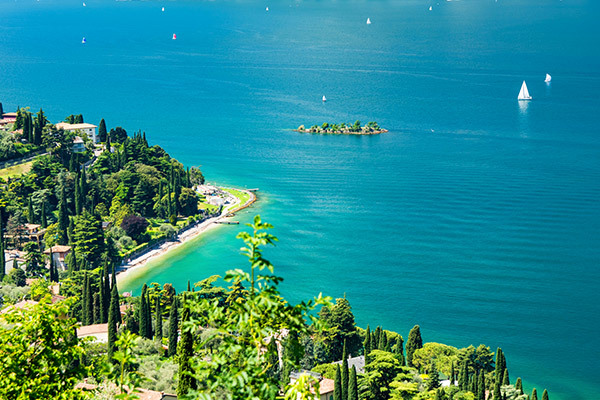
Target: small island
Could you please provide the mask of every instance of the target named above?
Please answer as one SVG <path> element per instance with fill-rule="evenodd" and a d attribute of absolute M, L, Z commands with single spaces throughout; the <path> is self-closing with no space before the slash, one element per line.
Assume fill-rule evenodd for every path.
<path fill-rule="evenodd" d="M 365 126 L 361 126 L 361 122 L 358 120 L 353 124 L 348 124 L 344 123 L 338 124 L 331 124 L 327 122 L 324 123 L 320 126 L 314 125 L 307 129 L 304 125 L 300 125 L 295 131 L 305 133 L 330 134 L 364 135 L 372 135 L 387 132 L 389 131 L 381 128 L 375 121 L 368 122 Z"/>

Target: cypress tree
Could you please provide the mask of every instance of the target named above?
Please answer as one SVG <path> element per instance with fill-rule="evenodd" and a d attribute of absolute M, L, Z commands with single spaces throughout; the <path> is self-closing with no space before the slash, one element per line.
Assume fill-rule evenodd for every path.
<path fill-rule="evenodd" d="M 452 360 L 451 365 L 451 370 L 449 378 L 450 382 L 450 386 L 454 386 L 455 378 L 455 372 L 454 363 Z"/>
<path fill-rule="evenodd" d="M 111 148 L 111 139 L 110 134 L 107 134 L 106 139 L 106 141 L 105 150 L 109 152 L 110 154 Z"/>
<path fill-rule="evenodd" d="M 408 338 L 406 344 L 406 360 L 408 366 L 413 366 L 412 361 L 413 355 L 416 350 L 422 348 L 423 343 L 420 331 L 420 325 L 416 325 L 410 330 Z"/>
<path fill-rule="evenodd" d="M 63 186 L 61 190 L 60 200 L 59 204 L 58 225 L 58 243 L 65 246 L 68 242 L 67 230 L 69 225 L 69 220 L 67 208 L 67 203 L 65 191 Z"/>
<path fill-rule="evenodd" d="M 358 394 L 357 375 L 355 366 L 353 364 L 350 374 L 348 392 L 348 400 L 359 400 Z"/>
<path fill-rule="evenodd" d="M 188 279 L 187 286 L 187 291 L 190 292 L 191 292 L 190 283 L 190 282 Z"/>
<path fill-rule="evenodd" d="M 477 391 L 477 400 L 484 400 L 486 399 L 486 395 L 485 393 L 486 389 L 485 380 L 485 375 L 483 371 L 479 374 L 479 379 Z"/>
<path fill-rule="evenodd" d="M 103 320 L 107 322 L 108 320 L 108 316 L 111 298 L 111 293 L 107 262 L 105 262 L 103 269 L 103 280 L 102 278 L 103 291 L 105 295 L 103 299 L 102 307 L 103 313 Z"/>
<path fill-rule="evenodd" d="M 158 340 L 162 340 L 162 313 L 160 299 L 160 295 L 156 297 L 155 309 L 156 321 L 155 325 L 156 327 L 155 332 L 155 336 Z"/>
<path fill-rule="evenodd" d="M 537 392 L 536 388 L 533 388 L 532 393 L 530 399 L 531 400 L 538 400 L 537 393 Z"/>
<path fill-rule="evenodd" d="M 177 390 L 177 396 L 182 397 L 186 395 L 190 389 L 196 389 L 197 387 L 196 381 L 192 375 L 193 371 L 191 364 L 191 359 L 193 356 L 193 338 L 191 332 L 182 329 L 181 336 L 181 340 L 178 346 L 178 361 L 179 367 L 178 374 L 179 380 Z M 185 303 L 185 297 L 184 300 L 184 305 L 182 315 L 182 328 L 184 323 L 190 320 L 190 309 Z"/>
<path fill-rule="evenodd" d="M 0 103 L 0 119 L 2 118 L 3 114 L 3 107 L 1 101 Z"/>
<path fill-rule="evenodd" d="M 549 396 L 547 391 L 545 388 L 542 396 L 542 400 L 549 400 Z"/>
<path fill-rule="evenodd" d="M 88 287 L 87 282 L 88 278 L 87 273 L 87 271 L 84 275 L 83 286 L 82 284 L 81 311 L 81 321 L 84 326 L 88 325 L 86 320 L 87 316 L 87 306 L 86 302 L 88 298 L 87 293 L 87 289 Z"/>
<path fill-rule="evenodd" d="M 334 400 L 342 400 L 342 381 L 340 368 L 339 364 L 336 364 L 336 370 L 334 382 Z"/>
<path fill-rule="evenodd" d="M 111 299 L 111 301 L 114 296 L 116 307 L 115 311 L 114 309 L 113 311 L 115 315 L 114 314 L 115 321 L 119 324 L 123 323 L 122 322 L 121 315 L 119 305 L 120 304 L 119 299 L 118 289 L 117 285 L 115 269 L 114 264 L 112 267 L 112 280 Z"/>
<path fill-rule="evenodd" d="M 365 341 L 363 342 L 364 352 L 365 361 L 365 365 L 368 365 L 370 361 L 369 356 L 369 354 L 371 350 L 370 345 L 371 337 L 370 328 L 368 324 L 365 337 Z"/>
<path fill-rule="evenodd" d="M 500 384 L 497 380 L 494 385 L 493 399 L 496 400 L 502 400 L 502 395 L 501 391 Z"/>
<path fill-rule="evenodd" d="M 86 271 L 86 300 L 85 321 L 85 325 L 91 325 L 93 322 L 93 293 L 91 283 L 91 279 Z"/>
<path fill-rule="evenodd" d="M 107 323 L 104 307 L 105 302 L 108 295 L 109 294 L 105 292 L 105 288 L 102 274 L 100 274 L 99 279 L 98 303 L 98 322 L 96 323 Z"/>
<path fill-rule="evenodd" d="M 146 307 L 146 313 L 145 317 L 147 322 L 146 327 L 147 329 L 146 336 L 148 339 L 152 339 L 153 335 L 152 319 L 152 315 L 151 308 L 152 308 L 149 296 L 149 294 L 147 291 L 146 295 L 146 299 L 145 303 Z"/>
<path fill-rule="evenodd" d="M 342 400 L 348 400 L 349 373 L 348 360 L 348 356 L 346 346 L 346 340 L 344 340 L 342 360 L 341 377 L 341 388 Z"/>
<path fill-rule="evenodd" d="M 27 114 L 28 128 L 28 138 L 29 142 L 33 144 L 34 142 L 34 126 L 31 112 Z"/>
<path fill-rule="evenodd" d="M 515 387 L 521 395 L 524 394 L 522 383 L 522 381 L 520 377 L 516 379 Z"/>
<path fill-rule="evenodd" d="M 111 361 L 116 348 L 115 341 L 116 343 L 117 323 L 115 316 L 119 311 L 119 307 L 118 300 L 118 294 L 116 286 L 114 286 L 111 293 L 111 298 L 109 310 L 108 315 L 108 357 Z"/>
<path fill-rule="evenodd" d="M 80 179 L 80 175 L 78 172 L 75 182 L 75 213 L 77 216 L 81 215 L 82 209 L 82 199 L 81 188 L 79 183 Z"/>
<path fill-rule="evenodd" d="M 147 329 L 146 325 L 147 323 L 145 315 L 146 315 L 145 310 L 146 307 L 145 304 L 147 285 L 145 283 L 142 289 L 138 311 L 139 328 L 139 332 L 140 336 L 145 337 L 145 332 L 146 334 Z"/>
<path fill-rule="evenodd" d="M 51 247 L 50 250 L 50 260 L 49 267 L 50 277 L 50 281 L 54 282 L 58 282 L 59 281 L 58 272 L 57 266 L 53 256 L 52 249 Z"/>
<path fill-rule="evenodd" d="M 93 298 L 93 322 L 94 324 L 98 324 L 102 323 L 101 318 L 101 317 L 100 297 L 99 293 L 94 293 Z"/>
<path fill-rule="evenodd" d="M 502 381 L 502 385 L 510 385 L 509 374 L 508 375 L 508 371 L 505 367 Z"/>
<path fill-rule="evenodd" d="M 102 142 L 106 142 L 107 138 L 107 134 L 105 120 L 103 119 L 101 119 L 98 129 L 99 141 Z"/>
<path fill-rule="evenodd" d="M 461 365 L 461 369 L 459 373 L 458 384 L 460 390 L 466 391 L 468 386 L 469 379 L 468 362 L 466 359 Z"/>
<path fill-rule="evenodd" d="M 34 222 L 34 215 L 32 203 L 31 197 L 29 197 L 28 200 L 28 222 L 29 224 L 33 224 Z"/>
<path fill-rule="evenodd" d="M 170 357 L 174 356 L 177 352 L 178 328 L 178 316 L 177 301 L 177 297 L 175 297 L 171 305 L 171 308 L 169 316 L 169 333 L 168 356 Z"/>

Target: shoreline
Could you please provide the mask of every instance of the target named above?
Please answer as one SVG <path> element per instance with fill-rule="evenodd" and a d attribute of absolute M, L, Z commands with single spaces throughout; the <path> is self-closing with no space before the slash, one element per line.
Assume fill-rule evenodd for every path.
<path fill-rule="evenodd" d="M 229 210 L 224 210 L 219 216 L 208 219 L 189 229 L 178 236 L 176 240 L 163 243 L 159 247 L 137 257 L 120 266 L 116 273 L 117 283 L 121 284 L 124 280 L 134 272 L 138 272 L 148 266 L 148 263 L 189 242 L 204 233 L 216 227 L 219 222 L 231 217 L 237 212 L 249 207 L 257 200 L 257 196 L 251 191 L 244 189 L 234 188 L 230 188 L 246 193 L 251 197 L 243 204 L 238 206 L 239 201 L 230 207 L 235 207 Z"/>

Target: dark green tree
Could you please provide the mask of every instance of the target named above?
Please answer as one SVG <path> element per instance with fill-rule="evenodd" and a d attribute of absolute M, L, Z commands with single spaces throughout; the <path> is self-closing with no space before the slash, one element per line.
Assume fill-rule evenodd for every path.
<path fill-rule="evenodd" d="M 505 367 L 502 381 L 502 385 L 510 385 L 510 381 L 508 371 Z"/>
<path fill-rule="evenodd" d="M 3 240 L 1 233 L 0 236 L 0 282 L 3 281 L 6 274 L 5 265 L 5 251 L 4 238 Z M 0 221 L 0 231 L 2 228 L 2 224 Z"/>
<path fill-rule="evenodd" d="M 161 341 L 162 339 L 162 318 L 161 299 L 159 294 L 157 297 L 156 295 L 155 310 L 155 320 L 156 318 L 155 325 L 155 338 Z"/>
<path fill-rule="evenodd" d="M 547 391 L 545 388 L 542 396 L 542 400 L 549 400 L 549 396 Z"/>
<path fill-rule="evenodd" d="M 408 366 L 413 366 L 412 361 L 413 355 L 416 350 L 422 348 L 423 344 L 419 325 L 415 325 L 411 330 L 408 337 L 406 344 L 406 360 Z"/>
<path fill-rule="evenodd" d="M 467 390 L 469 381 L 469 375 L 468 362 L 469 361 L 465 360 L 464 361 L 461 365 L 461 369 L 459 373 L 458 384 L 460 390 Z"/>
<path fill-rule="evenodd" d="M 107 134 L 106 125 L 104 118 L 103 120 L 102 118 L 99 124 L 98 131 L 99 141 L 102 142 L 106 142 L 107 138 Z"/>
<path fill-rule="evenodd" d="M 348 391 L 348 400 L 359 400 L 358 393 L 357 374 L 355 366 L 353 365 L 351 370 L 350 373 Z"/>
<path fill-rule="evenodd" d="M 342 357 L 341 380 L 342 396 L 342 400 L 348 400 L 349 373 L 348 360 L 348 356 L 346 348 L 346 340 L 344 340 L 343 350 Z"/>
<path fill-rule="evenodd" d="M 100 265 L 105 248 L 104 234 L 99 217 L 86 211 L 84 211 L 81 216 L 76 217 L 74 232 L 73 234 L 75 243 L 79 251 L 79 254 L 88 260 L 94 268 Z"/>
<path fill-rule="evenodd" d="M 365 365 L 369 363 L 369 357 L 368 355 L 371 350 L 370 344 L 371 338 L 370 326 L 368 325 L 366 330 L 365 339 L 363 343 L 365 361 Z"/>
<path fill-rule="evenodd" d="M 99 292 L 95 292 L 93 296 L 93 322 L 94 324 L 98 324 L 102 323 L 101 320 L 101 316 L 100 297 Z"/>
<path fill-rule="evenodd" d="M 147 326 L 149 322 L 146 317 L 147 311 L 146 313 L 147 306 L 146 304 L 147 286 L 148 285 L 144 284 L 141 294 L 140 299 L 140 303 L 138 311 L 139 321 L 140 327 L 139 332 L 140 330 L 140 336 L 147 337 L 148 328 Z"/>
<path fill-rule="evenodd" d="M 328 307 L 323 307 L 319 313 L 321 319 L 330 329 L 330 331 L 334 333 L 325 339 L 324 343 L 328 351 L 329 356 L 327 361 L 336 361 L 342 359 L 343 345 L 346 340 L 348 353 L 357 355 L 362 345 L 360 337 L 356 329 L 354 316 L 349 301 L 345 298 L 338 298 L 335 305 Z"/>
<path fill-rule="evenodd" d="M 197 384 L 195 379 L 193 376 L 193 369 L 191 363 L 193 355 L 193 337 L 191 331 L 182 329 L 181 338 L 178 347 L 178 365 L 179 363 L 178 376 L 179 380 L 177 388 L 177 397 L 184 397 L 190 389 L 197 389 Z M 190 321 L 190 310 L 184 296 L 184 302 L 181 322 L 183 327 L 186 322 Z"/>
<path fill-rule="evenodd" d="M 115 309 L 113 310 L 114 314 L 115 321 L 119 324 L 123 322 L 122 321 L 119 304 L 120 305 L 117 283 L 116 278 L 115 268 L 113 264 L 112 269 L 112 274 L 111 297 L 111 302 L 114 299 L 116 305 L 117 305 Z M 110 314 L 110 309 L 109 312 Z"/>
<path fill-rule="evenodd" d="M 112 288 L 110 305 L 108 315 L 108 359 L 112 361 L 114 353 L 116 350 L 117 323 L 115 316 L 119 311 L 118 294 L 117 287 L 115 286 Z"/>
<path fill-rule="evenodd" d="M 477 400 L 485 400 L 486 396 L 486 390 L 485 375 L 482 371 L 479 375 L 478 379 L 477 394 Z"/>
<path fill-rule="evenodd" d="M 169 332 L 168 357 L 172 357 L 177 354 L 178 329 L 178 309 L 177 298 L 176 296 L 170 308 L 169 319 Z"/>
<path fill-rule="evenodd" d="M 522 383 L 522 381 L 520 377 L 516 379 L 515 387 L 519 393 L 520 394 L 524 394 Z"/>
<path fill-rule="evenodd" d="M 67 232 L 69 224 L 69 219 L 67 205 L 67 199 L 64 186 L 62 186 L 60 196 L 59 206 L 58 223 L 58 243 L 65 246 L 68 242 L 68 237 Z"/>
<path fill-rule="evenodd" d="M 334 383 L 334 400 L 342 400 L 343 391 L 342 387 L 342 383 L 341 372 L 339 364 L 336 364 L 336 369 Z"/>
<path fill-rule="evenodd" d="M 500 382 L 496 381 L 494 384 L 493 399 L 496 400 L 502 400 L 502 396 Z"/>
<path fill-rule="evenodd" d="M 537 392 L 536 388 L 533 388 L 532 393 L 530 399 L 531 400 L 538 400 Z"/>
<path fill-rule="evenodd" d="M 34 214 L 31 197 L 29 197 L 28 200 L 28 223 L 30 224 L 34 224 L 35 222 Z"/>
<path fill-rule="evenodd" d="M 44 229 L 48 227 L 46 212 L 46 205 L 43 203 L 42 202 L 41 209 L 41 228 Z"/>
<path fill-rule="evenodd" d="M 108 318 L 111 298 L 111 289 L 109 280 L 108 265 L 106 261 L 103 268 L 103 276 L 101 284 L 103 285 L 103 291 L 105 295 L 103 299 L 102 307 L 103 311 L 103 320 L 108 322 Z M 117 295 L 118 298 L 118 292 Z"/>
<path fill-rule="evenodd" d="M 433 365 L 428 375 L 429 375 L 427 382 L 427 390 L 433 390 L 437 389 L 441 386 L 439 377 L 439 373 L 436 368 L 434 363 Z"/>

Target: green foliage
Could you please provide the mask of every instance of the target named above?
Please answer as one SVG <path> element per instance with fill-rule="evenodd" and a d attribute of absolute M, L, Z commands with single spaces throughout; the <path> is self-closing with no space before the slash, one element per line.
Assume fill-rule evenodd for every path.
<path fill-rule="evenodd" d="M 362 344 L 361 340 L 355 325 L 355 321 L 349 301 L 345 298 L 338 298 L 335 305 L 322 308 L 319 313 L 320 319 L 329 329 L 319 337 L 325 346 L 328 356 L 325 361 L 336 361 L 342 359 L 343 353 L 344 342 L 346 342 L 348 354 L 358 354 Z"/>
<path fill-rule="evenodd" d="M 412 361 L 412 365 L 421 371 L 430 371 L 433 367 L 438 371 L 440 371 L 446 375 L 450 375 L 453 363 L 458 360 L 458 350 L 454 347 L 438 343 L 431 342 L 429 343 L 425 343 L 422 348 L 415 350 L 413 354 Z"/>
<path fill-rule="evenodd" d="M 25 286 L 26 284 L 26 275 L 25 273 L 22 269 L 17 267 L 11 270 L 6 278 L 7 282 L 16 286 L 21 287 Z"/>
<path fill-rule="evenodd" d="M 343 392 L 342 383 L 341 372 L 339 364 L 336 364 L 336 369 L 334 381 L 334 400 L 342 400 L 343 398 Z"/>
<path fill-rule="evenodd" d="M 399 362 L 391 353 L 380 350 L 373 350 L 371 353 L 371 362 L 365 366 L 365 373 L 361 383 L 363 387 L 362 391 L 362 397 L 373 400 L 387 400 L 390 396 L 390 385 L 397 375 L 402 370 Z"/>
<path fill-rule="evenodd" d="M 24 400 L 29 399 L 59 399 L 66 400 L 83 398 L 81 392 L 74 389 L 75 384 L 85 376 L 85 370 L 78 362 L 84 351 L 74 334 L 77 322 L 72 318 L 67 318 L 69 307 L 69 301 L 52 304 L 49 295 L 36 305 L 22 309 L 16 309 L 0 314 L 0 398 Z"/>
<path fill-rule="evenodd" d="M 355 366 L 352 366 L 352 368 L 350 371 L 349 383 L 348 390 L 348 400 L 358 400 L 358 393 L 357 374 Z"/>
<path fill-rule="evenodd" d="M 237 235 L 244 240 L 246 246 L 241 249 L 248 257 L 251 265 L 249 272 L 239 270 L 228 271 L 224 281 L 247 283 L 249 287 L 248 295 L 244 298 L 222 307 L 217 300 L 196 299 L 185 301 L 184 314 L 187 306 L 191 308 L 191 319 L 182 318 L 182 327 L 181 348 L 186 334 L 195 334 L 200 326 L 210 328 L 194 346 L 193 369 L 199 385 L 198 389 L 190 392 L 194 398 L 207 399 L 217 398 L 232 399 L 274 399 L 280 388 L 279 380 L 269 375 L 267 357 L 261 349 L 267 348 L 267 340 L 285 329 L 298 335 L 309 334 L 307 320 L 313 321 L 314 329 L 321 328 L 315 316 L 310 313 L 316 305 L 324 305 L 327 301 L 320 296 L 314 300 L 293 306 L 284 301 L 280 296 L 276 286 L 282 278 L 271 275 L 264 275 L 263 271 L 273 271 L 273 267 L 262 255 L 261 246 L 274 243 L 277 239 L 265 231 L 272 227 L 257 216 L 251 226 L 253 233 L 243 232 Z M 212 359 L 210 363 L 202 362 L 207 355 Z M 213 343 L 212 349 L 204 349 L 208 343 Z"/>
<path fill-rule="evenodd" d="M 421 336 L 420 329 L 419 325 L 415 325 L 411 330 L 408 337 L 406 344 L 406 360 L 408 366 L 413 366 L 413 356 L 415 351 L 423 347 L 423 342 Z"/>
<path fill-rule="evenodd" d="M 74 238 L 79 255 L 86 259 L 88 263 L 95 267 L 99 266 L 101 262 L 101 256 L 105 250 L 104 233 L 101 226 L 101 222 L 98 217 L 84 210 L 83 214 L 75 218 Z"/>
<path fill-rule="evenodd" d="M 324 363 L 326 364 L 321 364 L 316 366 L 312 368 L 312 372 L 314 372 L 319 373 L 322 377 L 330 379 L 335 379 L 335 374 L 336 369 L 339 364 L 329 363 Z"/>

